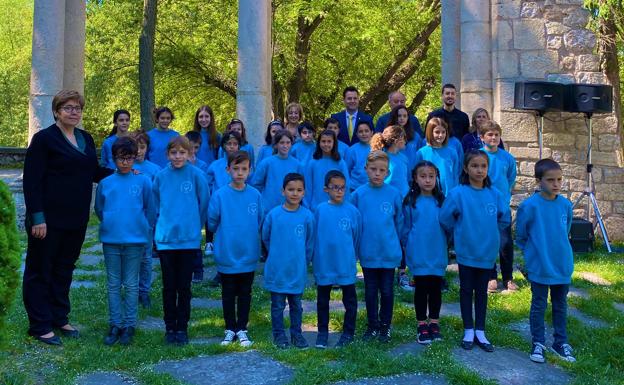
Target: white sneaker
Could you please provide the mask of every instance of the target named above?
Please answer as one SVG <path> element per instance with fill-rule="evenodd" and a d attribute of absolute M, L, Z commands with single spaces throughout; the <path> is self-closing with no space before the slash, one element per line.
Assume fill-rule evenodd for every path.
<path fill-rule="evenodd" d="M 224 346 L 228 345 L 232 343 L 236 337 L 236 333 L 234 331 L 230 330 L 225 330 L 225 336 L 221 343 L 222 346 Z"/>
<path fill-rule="evenodd" d="M 543 344 L 539 343 L 534 343 L 532 349 L 530 356 L 530 360 L 537 363 L 544 363 L 545 361 L 545 356 L 544 354 L 546 350 L 546 348 Z"/>
<path fill-rule="evenodd" d="M 399 285 L 403 290 L 408 291 L 414 291 L 414 289 L 411 285 L 410 287 L 410 279 L 408 275 L 404 273 L 400 275 L 399 280 Z"/>
<path fill-rule="evenodd" d="M 210 256 L 214 254 L 214 250 L 213 243 L 209 242 L 207 242 L 205 246 L 204 256 Z"/>
<path fill-rule="evenodd" d="M 248 338 L 247 331 L 248 330 L 241 330 L 236 333 L 236 336 L 241 346 L 245 347 L 249 347 L 254 343 Z"/>

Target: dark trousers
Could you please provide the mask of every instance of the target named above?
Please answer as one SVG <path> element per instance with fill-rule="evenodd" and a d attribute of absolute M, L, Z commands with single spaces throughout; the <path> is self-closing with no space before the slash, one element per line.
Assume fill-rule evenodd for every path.
<path fill-rule="evenodd" d="M 68 318 L 70 311 L 70 305 L 69 294 L 73 271 L 85 237 L 86 227 L 78 229 L 67 230 L 48 227 L 46 236 L 43 240 L 32 237 L 31 228 L 27 226 L 28 242 L 23 281 L 23 299 L 29 322 L 29 334 L 39 336 L 51 332 L 53 327 L 60 327 L 69 323 Z"/>
<path fill-rule="evenodd" d="M 368 328 L 377 329 L 381 327 L 387 327 L 391 324 L 393 312 L 394 288 L 393 282 L 394 276 L 394 268 L 362 268 L 364 276 L 365 292 L 365 299 L 367 314 Z"/>
<path fill-rule="evenodd" d="M 490 274 L 490 269 L 482 269 L 459 264 L 460 292 L 460 306 L 463 323 L 465 329 L 470 329 L 485 330 L 485 322 L 487 306 L 487 286 Z M 473 298 L 474 296 L 474 322 L 472 308 Z"/>
<path fill-rule="evenodd" d="M 500 231 L 500 247 L 499 252 L 500 264 L 500 268 L 503 281 L 507 281 L 512 280 L 514 253 L 511 225 Z M 495 263 L 490 275 L 490 279 L 497 279 L 497 267 Z"/>
<path fill-rule="evenodd" d="M 568 343 L 567 338 L 566 324 L 567 320 L 567 296 L 569 289 L 569 285 L 565 284 L 555 285 L 547 285 L 531 282 L 531 287 L 532 295 L 530 313 L 530 329 L 532 336 L 532 343 L 538 343 L 545 344 L 545 332 L 544 319 L 547 306 L 548 294 L 549 288 L 551 297 L 552 309 L 552 322 L 554 331 L 553 336 L 554 338 L 553 345 L 558 346 Z"/>
<path fill-rule="evenodd" d="M 180 250 L 160 250 L 158 253 L 160 258 L 163 286 L 162 292 L 164 319 L 166 330 L 171 331 L 186 331 L 188 327 L 188 322 L 190 318 L 191 287 L 191 283 L 193 267 L 193 257 L 196 253 L 196 249 L 182 249 Z"/>
<path fill-rule="evenodd" d="M 195 250 L 195 253 L 193 257 L 193 273 L 203 273 L 203 253 L 201 249 L 197 249 L 199 250 Z"/>
<path fill-rule="evenodd" d="M 228 274 L 220 273 L 221 277 L 222 293 L 222 304 L 226 330 L 231 330 L 235 332 L 242 330 L 247 330 L 251 303 L 252 286 L 255 272 L 248 272 L 246 273 Z"/>
<path fill-rule="evenodd" d="M 341 285 L 342 293 L 342 302 L 345 308 L 343 327 L 343 334 L 351 336 L 354 336 L 357 316 L 357 297 L 355 284 L 349 285 Z M 323 286 L 319 285 L 317 288 L 317 314 L 318 334 L 328 334 L 329 314 L 329 307 L 330 295 L 333 285 L 327 285 Z"/>
<path fill-rule="evenodd" d="M 423 276 L 415 276 L 414 279 L 415 284 L 414 299 L 414 305 L 416 313 L 416 317 L 418 321 L 425 321 L 428 319 L 439 319 L 442 297 L 442 285 L 443 277 L 432 275 L 427 275 Z M 429 312 L 429 316 L 427 318 L 427 308 Z"/>

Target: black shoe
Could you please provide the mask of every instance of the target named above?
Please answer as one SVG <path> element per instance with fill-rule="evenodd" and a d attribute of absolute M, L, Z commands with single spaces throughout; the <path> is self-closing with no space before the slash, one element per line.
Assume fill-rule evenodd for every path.
<path fill-rule="evenodd" d="M 328 340 L 328 334 L 326 333 L 320 333 L 320 331 L 317 335 L 315 346 L 316 348 L 323 349 L 327 348 Z"/>
<path fill-rule="evenodd" d="M 176 343 L 176 332 L 172 330 L 167 330 L 165 334 L 165 343 L 169 345 L 172 345 Z"/>
<path fill-rule="evenodd" d="M 132 341 L 133 337 L 135 333 L 135 327 L 130 326 L 125 328 L 124 328 L 119 339 L 119 343 L 122 345 L 129 345 Z"/>
<path fill-rule="evenodd" d="M 440 332 L 440 327 L 438 323 L 429 323 L 428 327 L 429 331 L 429 334 L 431 338 L 431 341 L 438 341 L 442 340 L 442 336 Z"/>
<path fill-rule="evenodd" d="M 197 272 L 193 272 L 192 283 L 201 283 L 203 280 L 203 271 L 195 271 Z"/>
<path fill-rule="evenodd" d="M 343 333 L 340 338 L 335 347 L 339 348 L 347 346 L 354 342 L 354 336 L 346 334 Z"/>
<path fill-rule="evenodd" d="M 55 335 L 45 338 L 41 336 L 36 335 L 32 335 L 32 337 L 36 340 L 48 345 L 57 346 L 61 346 L 62 342 L 59 336 Z"/>
<path fill-rule="evenodd" d="M 493 345 L 488 342 L 489 343 L 483 343 L 478 340 L 475 336 L 474 343 L 486 352 L 494 352 L 494 348 Z"/>
<path fill-rule="evenodd" d="M 375 328 L 368 327 L 364 334 L 363 333 L 362 339 L 367 342 L 371 341 L 375 339 L 379 336 L 379 330 Z"/>
<path fill-rule="evenodd" d="M 292 334 L 291 337 L 291 342 L 293 346 L 297 348 L 304 349 L 308 348 L 309 346 L 307 342 L 301 333 L 296 333 L 298 334 Z"/>
<path fill-rule="evenodd" d="M 432 340 L 428 325 L 426 324 L 419 324 L 417 330 L 417 341 L 419 344 L 426 345 L 431 344 Z"/>
<path fill-rule="evenodd" d="M 387 343 L 390 341 L 391 337 L 390 330 L 390 326 L 384 326 L 382 325 L 380 329 L 378 338 L 379 342 L 383 343 Z"/>
<path fill-rule="evenodd" d="M 288 347 L 289 346 L 289 342 L 285 334 L 281 334 L 276 337 L 274 337 L 274 344 L 279 348 L 284 349 Z"/>
<path fill-rule="evenodd" d="M 119 327 L 115 326 L 111 326 L 107 335 L 104 339 L 104 344 L 108 346 L 110 346 L 116 343 L 119 339 L 122 332 L 122 331 Z"/>
<path fill-rule="evenodd" d="M 460 345 L 463 349 L 468 350 L 472 350 L 474 346 L 474 342 L 472 341 L 468 341 L 462 340 Z"/>
<path fill-rule="evenodd" d="M 78 330 L 77 329 L 73 329 L 69 330 L 67 329 L 59 328 L 59 330 L 64 337 L 71 338 L 79 338 L 80 334 Z"/>
<path fill-rule="evenodd" d="M 188 335 L 187 331 L 177 331 L 175 335 L 175 339 L 177 344 L 181 345 L 185 345 L 189 343 Z"/>
<path fill-rule="evenodd" d="M 149 294 L 145 293 L 146 294 L 140 294 L 139 297 L 139 302 L 142 307 L 148 309 L 151 307 L 151 300 Z"/>
<path fill-rule="evenodd" d="M 221 284 L 221 277 L 219 273 L 217 272 L 213 278 L 209 281 L 209 286 L 212 287 L 219 287 Z"/>

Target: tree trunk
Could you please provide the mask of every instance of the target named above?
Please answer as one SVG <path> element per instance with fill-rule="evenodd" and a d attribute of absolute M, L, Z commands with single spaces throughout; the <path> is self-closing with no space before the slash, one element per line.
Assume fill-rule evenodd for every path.
<path fill-rule="evenodd" d="M 155 105 L 154 76 L 154 47 L 157 16 L 157 0 L 144 0 L 143 18 L 141 34 L 139 38 L 139 76 L 140 96 L 141 126 L 144 130 L 148 130 L 154 127 L 153 112 Z"/>

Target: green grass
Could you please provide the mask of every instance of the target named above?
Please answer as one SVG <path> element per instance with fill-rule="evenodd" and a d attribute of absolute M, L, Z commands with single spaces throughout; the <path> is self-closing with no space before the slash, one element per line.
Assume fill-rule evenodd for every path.
<path fill-rule="evenodd" d="M 225 348 L 218 345 L 190 345 L 183 347 L 171 347 L 163 345 L 163 331 L 138 330 L 133 346 L 104 347 L 102 339 L 107 329 L 107 310 L 105 276 L 94 277 L 98 284 L 94 288 L 71 290 L 72 322 L 81 328 L 82 337 L 75 341 L 64 340 L 63 348 L 46 347 L 26 336 L 27 321 L 20 296 L 9 311 L 9 351 L 0 352 L 0 384 L 71 384 L 79 375 L 96 371 L 120 371 L 144 384 L 180 384 L 170 376 L 154 372 L 151 367 L 160 361 L 241 351 L 240 347 L 233 346 Z M 420 356 L 404 356 L 395 360 L 386 353 L 395 346 L 415 340 L 415 317 L 410 293 L 396 291 L 392 342 L 388 345 L 358 342 L 345 349 L 309 350 L 280 350 L 273 347 L 270 337 L 269 295 L 261 288 L 254 286 L 252 312 L 249 327 L 251 337 L 256 341 L 253 349 L 293 367 L 295 374 L 292 384 L 323 384 L 348 379 L 418 372 L 444 376 L 451 384 L 493 384 L 452 359 L 452 352 L 457 346 L 462 334 L 462 325 L 459 319 L 442 315 L 442 330 L 445 340 L 428 348 Z M 590 330 L 574 318 L 570 318 L 568 334 L 578 359 L 576 364 L 565 363 L 548 356 L 549 360 L 562 367 L 573 376 L 573 384 L 622 384 L 624 341 L 624 315 L 612 307 L 613 302 L 624 303 L 624 255 L 599 252 L 577 256 L 575 271 L 592 271 L 611 282 L 611 286 L 597 286 L 573 276 L 574 286 L 587 290 L 592 299 L 571 298 L 569 303 L 585 313 L 608 323 L 608 328 Z M 489 295 L 487 326 L 489 339 L 498 347 L 509 347 L 528 352 L 529 346 L 519 335 L 509 330 L 508 324 L 528 319 L 530 303 L 530 288 L 520 274 L 515 277 L 522 289 L 512 295 Z M 220 309 L 198 309 L 191 313 L 190 338 L 222 337 L 224 326 Z M 159 279 L 152 292 L 154 306 L 150 310 L 140 309 L 140 317 L 162 317 Z M 201 285 L 192 287 L 196 297 L 220 298 L 220 290 Z M 329 328 L 340 331 L 342 312 L 332 312 Z M 458 298 L 458 285 L 451 284 L 451 289 L 442 299 L 446 302 L 456 302 Z M 365 309 L 361 308 L 358 315 L 358 337 L 366 324 Z M 304 323 L 316 325 L 315 314 L 304 314 Z M 315 300 L 315 291 L 307 288 L 304 299 Z M 363 285 L 358 283 L 358 298 L 363 302 Z M 332 299 L 340 299 L 340 293 L 332 293 Z M 447 275 L 451 283 L 454 272 Z M 93 268 L 104 269 L 102 264 Z"/>

